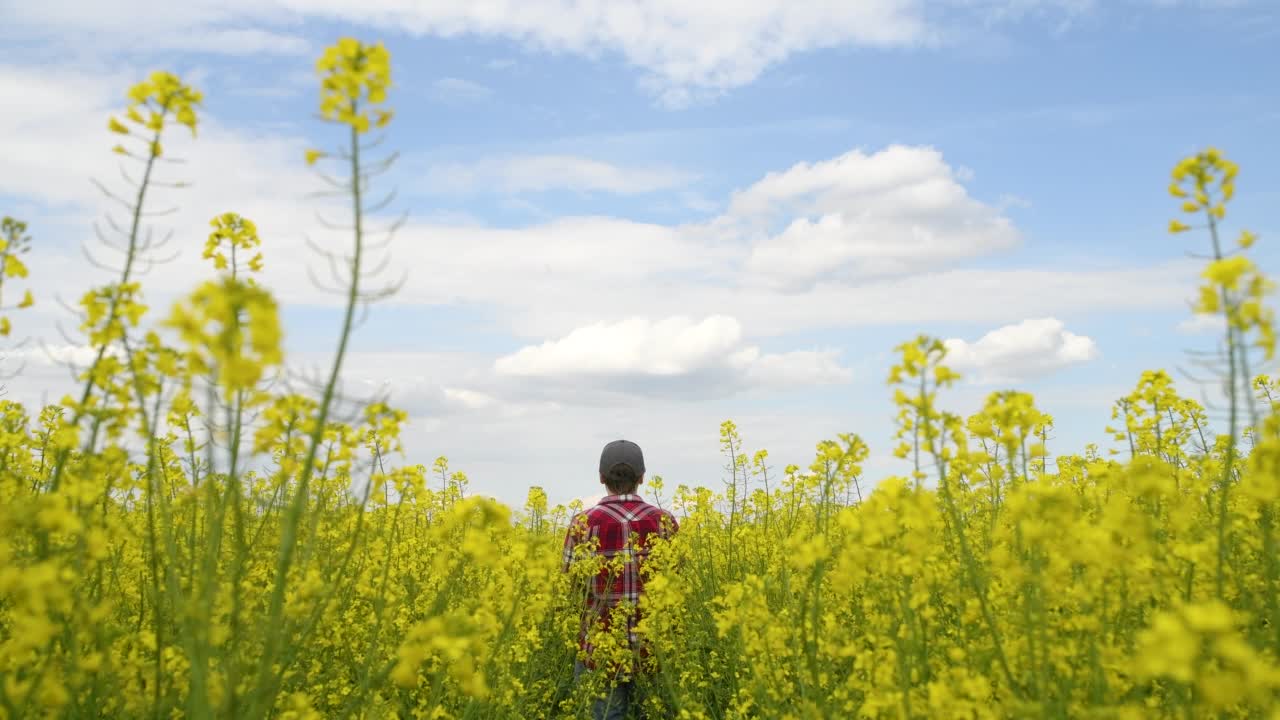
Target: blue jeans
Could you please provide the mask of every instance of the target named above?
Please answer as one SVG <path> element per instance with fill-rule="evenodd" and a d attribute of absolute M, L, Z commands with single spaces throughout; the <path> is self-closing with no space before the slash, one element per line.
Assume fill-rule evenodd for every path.
<path fill-rule="evenodd" d="M 592 704 L 592 720 L 623 720 L 633 700 L 634 687 L 632 682 L 626 682 L 610 687 L 606 695 L 595 699 Z M 585 674 L 591 672 L 581 660 L 575 662 L 574 675 L 576 682 Z"/>

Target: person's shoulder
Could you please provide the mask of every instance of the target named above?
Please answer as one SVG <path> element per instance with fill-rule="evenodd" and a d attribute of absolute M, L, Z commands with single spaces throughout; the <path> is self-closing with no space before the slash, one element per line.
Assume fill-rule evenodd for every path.
<path fill-rule="evenodd" d="M 580 540 L 584 540 L 590 535 L 598 531 L 603 522 L 596 506 L 592 506 L 578 511 L 571 516 L 568 523 L 567 536 Z"/>
<path fill-rule="evenodd" d="M 595 516 L 596 505 L 579 510 L 571 515 L 568 523 L 570 528 L 577 527 L 590 524 Z"/>
<path fill-rule="evenodd" d="M 574 515 L 570 522 L 577 522 L 585 524 L 599 524 L 613 520 L 613 517 L 600 503 L 592 506 L 584 508 Z"/>
<path fill-rule="evenodd" d="M 675 515 L 669 510 L 645 501 L 641 501 L 642 509 L 644 515 L 653 517 L 660 520 L 667 520 L 674 524 L 676 521 Z"/>

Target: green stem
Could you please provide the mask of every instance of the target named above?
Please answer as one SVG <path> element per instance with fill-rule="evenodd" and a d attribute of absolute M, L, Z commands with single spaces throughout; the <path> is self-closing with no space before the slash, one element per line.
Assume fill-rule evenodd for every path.
<path fill-rule="evenodd" d="M 941 434 L 927 433 L 926 437 L 930 451 L 939 463 L 939 490 L 949 522 L 950 531 L 954 534 L 964 567 L 964 574 L 975 594 L 984 622 L 991 636 L 1001 672 L 1011 691 L 1020 698 L 1024 691 L 1015 681 L 1007 660 L 1000 631 L 991 608 L 985 580 L 982 575 L 963 528 L 963 518 L 951 492 L 941 448 L 935 445 L 936 436 Z M 920 416 L 917 422 L 926 427 L 931 420 L 928 410 L 927 389 L 926 381 L 922 380 L 920 388 Z M 921 374 L 927 373 L 927 367 Z"/>
<path fill-rule="evenodd" d="M 153 170 L 158 156 L 156 152 L 162 131 L 157 129 L 153 136 L 143 176 L 134 202 L 128 244 L 125 254 L 125 261 L 118 284 L 122 287 L 130 281 L 137 255 L 137 240 L 141 226 L 144 203 Z M 109 345 L 105 343 L 98 348 L 94 359 L 86 373 L 87 379 L 70 425 L 77 425 L 84 415 L 83 409 L 95 386 L 94 373 L 103 360 Z M 53 469 L 51 487 L 54 492 L 58 489 L 66 461 L 70 451 L 64 448 L 59 450 Z M 116 293 L 111 299 L 105 321 L 107 325 L 113 324 L 118 319 L 120 294 Z M 162 121 L 167 112 L 167 108 L 161 108 Z"/>
<path fill-rule="evenodd" d="M 339 377 L 354 323 L 356 307 L 360 298 L 360 282 L 363 254 L 363 209 L 362 205 L 359 134 L 353 126 L 350 131 L 351 153 L 351 184 L 354 220 L 354 251 L 351 262 L 351 276 L 343 322 L 336 353 L 309 439 L 308 449 L 300 471 L 298 486 L 284 523 L 274 585 L 269 602 L 267 636 L 259 668 L 257 690 L 247 716 L 253 718 L 265 717 L 273 702 L 276 689 L 274 665 L 284 640 L 283 608 L 285 593 L 297 543 L 297 531 L 307 500 L 309 485 L 326 424 L 335 396 Z M 353 102 L 352 113 L 358 110 Z"/>
<path fill-rule="evenodd" d="M 1234 304 L 1226 287 L 1220 287 L 1220 297 L 1227 324 L 1228 376 L 1227 389 L 1229 401 L 1228 432 L 1228 443 L 1219 493 L 1217 536 L 1218 551 L 1215 578 L 1215 591 L 1219 599 L 1225 599 L 1224 588 L 1227 557 L 1229 514 L 1229 493 L 1236 456 L 1236 442 L 1238 407 L 1237 372 L 1238 335 L 1233 323 Z M 1220 261 L 1223 257 L 1216 221 L 1211 211 L 1207 213 L 1215 261 Z"/>

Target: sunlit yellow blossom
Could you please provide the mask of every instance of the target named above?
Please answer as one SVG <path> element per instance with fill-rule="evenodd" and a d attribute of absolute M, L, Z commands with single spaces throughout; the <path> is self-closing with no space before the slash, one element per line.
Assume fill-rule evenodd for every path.
<path fill-rule="evenodd" d="M 3 273 L 4 277 L 17 278 L 24 278 L 28 276 L 28 270 L 24 263 L 12 254 L 4 254 Z"/>
<path fill-rule="evenodd" d="M 390 56 L 381 43 L 368 45 L 352 38 L 342 38 L 334 45 L 328 48 L 315 65 L 322 81 L 321 116 L 327 119 L 349 125 L 358 133 L 367 132 L 370 126 L 369 107 L 384 103 L 390 82 Z M 378 109 L 378 127 L 385 126 L 391 117 L 390 111 Z"/>
<path fill-rule="evenodd" d="M 1253 267 L 1252 262 L 1243 256 L 1235 256 L 1215 261 L 1209 264 L 1203 272 L 1203 276 L 1212 283 L 1230 290 L 1237 290 L 1241 280 Z"/>
<path fill-rule="evenodd" d="M 230 267 L 234 275 L 239 269 L 242 261 L 238 255 L 241 251 L 249 251 L 261 245 L 256 226 L 252 221 L 236 213 L 229 212 L 214 217 L 210 222 L 213 229 L 206 242 L 202 257 L 213 260 L 216 269 L 221 270 Z M 244 262 L 249 271 L 256 272 L 262 269 L 262 253 L 257 253 Z"/>
<path fill-rule="evenodd" d="M 167 118 L 171 117 L 179 124 L 187 127 L 194 136 L 198 120 L 194 109 L 203 101 L 202 93 L 185 84 L 174 74 L 162 71 L 155 71 L 146 80 L 135 85 L 130 89 L 128 96 L 132 103 L 127 116 L 134 122 L 154 132 L 162 131 Z M 147 113 L 144 120 L 143 111 Z"/>
<path fill-rule="evenodd" d="M 165 324 L 177 330 L 188 347 L 190 358 L 216 375 L 220 385 L 228 396 L 252 389 L 267 371 L 282 361 L 282 332 L 279 325 L 277 305 L 271 295 L 261 288 L 229 276 L 221 282 L 207 282 L 197 288 L 190 296 L 186 304 L 176 305 Z"/>

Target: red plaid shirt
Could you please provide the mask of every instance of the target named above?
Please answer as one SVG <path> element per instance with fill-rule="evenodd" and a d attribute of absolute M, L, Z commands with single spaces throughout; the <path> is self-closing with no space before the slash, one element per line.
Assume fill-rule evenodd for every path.
<path fill-rule="evenodd" d="M 575 557 L 575 547 L 597 538 L 598 544 L 595 553 L 608 559 L 624 554 L 620 572 L 611 573 L 608 567 L 595 576 L 586 593 L 587 605 L 579 641 L 590 662 L 591 647 L 586 632 L 596 619 L 601 619 L 608 628 L 609 610 L 624 602 L 636 608 L 643 593 L 642 567 L 649 554 L 649 536 L 669 537 L 679 528 L 674 515 L 668 511 L 647 503 L 637 494 L 607 495 L 595 506 L 576 514 L 571 521 L 564 544 L 563 567 L 567 571 Z M 640 616 L 638 610 L 628 614 L 628 635 L 633 647 L 637 647 L 635 628 Z"/>

